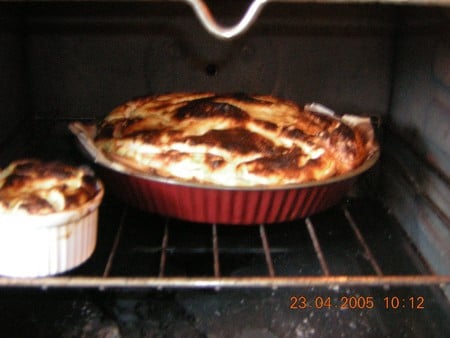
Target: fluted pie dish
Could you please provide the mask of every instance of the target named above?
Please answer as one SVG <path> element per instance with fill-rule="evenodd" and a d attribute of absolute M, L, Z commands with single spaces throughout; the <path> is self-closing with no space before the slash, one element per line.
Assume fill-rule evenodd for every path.
<path fill-rule="evenodd" d="M 378 158 L 379 150 L 369 119 L 349 115 L 337 116 L 329 111 L 312 106 L 303 109 L 294 102 L 265 95 L 194 93 L 173 93 L 135 99 L 117 107 L 93 127 L 75 123 L 70 127 L 92 159 L 106 169 L 103 177 L 108 187 L 127 202 L 142 209 L 191 221 L 230 224 L 276 223 L 306 216 L 324 209 L 336 203 L 345 193 L 358 175 L 373 165 Z"/>

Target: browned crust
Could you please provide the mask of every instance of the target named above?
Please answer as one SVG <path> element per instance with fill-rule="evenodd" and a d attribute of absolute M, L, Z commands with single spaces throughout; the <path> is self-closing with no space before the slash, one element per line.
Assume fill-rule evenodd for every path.
<path fill-rule="evenodd" d="M 31 214 L 47 214 L 61 211 L 72 210 L 78 208 L 91 200 L 100 192 L 101 188 L 96 178 L 87 169 L 74 167 L 58 162 L 45 162 L 33 159 L 26 159 L 13 162 L 0 173 L 0 212 L 25 212 Z"/>
<path fill-rule="evenodd" d="M 210 93 L 175 93 L 136 99 L 116 108 L 100 123 L 95 140 L 97 146 L 111 159 L 143 173 L 153 173 L 160 176 L 207 183 L 233 185 L 286 184 L 322 180 L 347 173 L 361 165 L 377 148 L 376 143 L 356 127 L 345 124 L 339 118 L 302 109 L 293 102 L 268 96 L 238 94 L 230 95 L 217 95 Z M 185 172 L 192 169 L 192 175 Z"/>

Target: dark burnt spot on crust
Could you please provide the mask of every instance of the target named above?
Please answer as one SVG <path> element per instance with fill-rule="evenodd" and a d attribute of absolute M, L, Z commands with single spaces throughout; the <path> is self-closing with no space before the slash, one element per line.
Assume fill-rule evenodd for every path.
<path fill-rule="evenodd" d="M 302 130 L 293 126 L 287 126 L 289 127 L 284 127 L 281 132 L 281 135 L 295 140 L 311 143 L 313 141 L 313 137 L 311 135 L 307 134 Z"/>
<path fill-rule="evenodd" d="M 28 161 L 23 161 L 16 164 L 13 174 L 16 175 L 26 177 L 35 175 L 36 171 L 36 167 L 37 168 L 42 171 L 43 163 L 37 160 L 26 160 Z"/>
<path fill-rule="evenodd" d="M 87 192 L 89 196 L 89 198 L 93 198 L 99 191 L 100 189 L 98 181 L 94 176 L 90 175 L 84 175 L 82 178 L 82 186 Z"/>
<path fill-rule="evenodd" d="M 83 175 L 82 178 L 82 184 L 85 185 L 95 187 L 97 186 L 97 180 L 94 176 L 90 175 Z"/>
<path fill-rule="evenodd" d="M 33 161 L 29 160 L 31 161 L 19 163 L 15 168 L 15 173 L 19 175 L 25 175 L 31 172 L 33 168 L 37 162 L 35 161 Z"/>
<path fill-rule="evenodd" d="M 5 190 L 7 189 L 18 188 L 22 187 L 27 179 L 27 176 L 13 173 L 13 174 L 10 175 L 5 178 L 7 179 L 5 179 L 2 187 L 0 188 Z"/>
<path fill-rule="evenodd" d="M 40 213 L 53 212 L 55 211 L 52 205 L 46 200 L 45 199 L 35 195 L 29 195 L 20 205 L 21 209 L 27 210 L 30 214 Z"/>
<path fill-rule="evenodd" d="M 35 177 L 44 178 L 57 178 L 64 179 L 72 177 L 74 173 L 73 169 L 61 163 L 57 162 L 51 162 L 45 163 L 43 162 L 30 160 L 30 161 L 17 164 L 14 170 L 14 173 L 10 175 L 7 179 L 15 180 Z"/>
<path fill-rule="evenodd" d="M 287 126 L 289 127 L 284 127 L 282 130 L 282 135 L 286 136 L 287 137 L 297 139 L 302 139 L 300 140 L 307 138 L 307 134 L 305 134 L 305 132 L 300 129 L 299 129 L 294 126 Z"/>
<path fill-rule="evenodd" d="M 70 209 L 81 205 L 85 203 L 93 197 L 93 192 L 95 196 L 95 191 L 94 191 L 88 186 L 83 186 L 81 187 L 75 191 L 66 191 L 68 192 L 63 191 L 65 198 L 65 207 Z"/>
<path fill-rule="evenodd" d="M 198 100 L 194 100 L 179 108 L 174 114 L 174 118 L 180 121 L 189 118 L 195 118 L 200 119 L 204 118 L 217 117 L 232 118 L 236 120 L 241 121 L 245 120 L 249 118 L 249 116 L 246 112 L 235 106 L 227 103 L 219 102 L 212 102 L 209 100 L 200 99 Z"/>
<path fill-rule="evenodd" d="M 104 139 L 108 139 L 113 137 L 115 128 L 111 123 L 103 123 L 98 127 L 98 131 L 94 139 L 96 141 Z"/>
<path fill-rule="evenodd" d="M 283 170 L 283 172 L 287 172 L 290 170 L 297 171 L 298 167 L 299 159 L 305 155 L 299 148 L 288 149 L 284 148 L 279 148 L 276 153 L 271 156 L 261 157 L 243 164 L 246 166 L 254 173 L 275 172 L 279 170 Z"/>
<path fill-rule="evenodd" d="M 259 119 L 257 119 L 253 121 L 254 124 L 263 128 L 270 131 L 275 131 L 279 128 L 278 127 L 275 123 L 272 122 Z"/>
<path fill-rule="evenodd" d="M 42 171 L 37 170 L 37 175 L 45 177 L 53 177 L 59 179 L 67 179 L 74 176 L 74 169 L 71 168 L 65 165 L 58 163 L 51 163 L 47 165 L 43 164 Z"/>
<path fill-rule="evenodd" d="M 145 142 L 152 144 L 157 143 L 156 141 L 166 132 L 164 129 L 150 129 L 152 130 L 139 131 L 132 133 L 131 133 L 126 136 L 127 140 L 128 138 L 133 139 L 140 139 L 144 141 Z"/>
<path fill-rule="evenodd" d="M 98 131 L 95 137 L 95 141 L 112 138 L 118 136 L 117 133 L 120 133 L 130 126 L 142 120 L 142 118 L 125 118 L 121 119 L 117 119 L 112 121 L 107 121 L 103 123 L 98 127 Z"/>
<path fill-rule="evenodd" d="M 330 134 L 330 142 L 345 152 L 350 151 L 356 151 L 355 136 L 354 131 L 349 127 L 344 124 L 342 124 Z"/>
<path fill-rule="evenodd" d="M 181 137 L 182 133 L 181 131 L 166 129 L 146 129 L 148 130 L 137 131 L 129 134 L 125 137 L 122 138 L 123 140 L 128 139 L 134 140 L 137 139 L 142 140 L 145 144 L 160 145 L 161 143 L 161 137 L 165 136 L 169 137 L 172 141 L 176 141 Z"/>
<path fill-rule="evenodd" d="M 336 137 L 336 136 L 343 140 L 355 142 L 355 134 L 352 128 L 343 123 L 339 123 L 341 124 L 333 131 L 331 135 L 332 137 Z"/>
<path fill-rule="evenodd" d="M 2 190 L 11 189 L 20 189 L 35 179 L 45 180 L 50 179 L 62 180 L 74 177 L 74 173 L 73 169 L 63 164 L 56 162 L 42 163 L 44 162 L 29 160 L 31 161 L 20 163 L 16 165 L 13 172 L 5 178 L 4 182 L 1 188 Z"/>
<path fill-rule="evenodd" d="M 337 156 L 342 163 L 349 162 L 353 161 L 358 155 L 358 146 L 356 140 L 356 136 L 353 130 L 348 125 L 342 124 L 332 132 L 329 139 L 332 146 L 337 150 L 336 152 Z"/>
<path fill-rule="evenodd" d="M 317 179 L 316 175 L 318 167 L 323 167 L 323 161 L 320 159 L 305 159 L 306 155 L 297 149 L 296 150 L 275 156 L 257 159 L 241 164 L 245 166 L 249 173 L 257 175 L 269 176 L 276 175 L 281 171 L 282 171 L 285 178 L 294 179 L 300 179 L 304 181 L 311 181 Z"/>
<path fill-rule="evenodd" d="M 243 128 L 232 128 L 234 129 L 220 130 L 212 130 L 202 135 L 186 137 L 183 141 L 192 145 L 205 144 L 212 147 L 217 147 L 241 154 L 247 154 L 255 152 L 265 154 L 269 153 L 270 155 L 274 150 L 274 143 L 258 134 L 249 131 Z"/>

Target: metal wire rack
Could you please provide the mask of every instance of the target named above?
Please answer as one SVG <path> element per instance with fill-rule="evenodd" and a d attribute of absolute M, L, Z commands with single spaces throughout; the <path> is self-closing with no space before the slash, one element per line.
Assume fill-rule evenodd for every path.
<path fill-rule="evenodd" d="M 245 287 L 266 288 L 328 286 L 385 286 L 445 285 L 450 283 L 450 276 L 435 274 L 429 270 L 395 221 L 371 203 L 345 203 L 325 213 L 301 220 L 284 224 L 249 226 L 206 225 L 194 224 L 147 214 L 114 202 L 107 202 L 100 214 L 99 238 L 97 248 L 90 260 L 82 266 L 64 275 L 40 278 L 10 278 L 0 277 L 0 287 L 76 288 L 97 288 L 101 290 L 108 288 L 222 288 Z"/>

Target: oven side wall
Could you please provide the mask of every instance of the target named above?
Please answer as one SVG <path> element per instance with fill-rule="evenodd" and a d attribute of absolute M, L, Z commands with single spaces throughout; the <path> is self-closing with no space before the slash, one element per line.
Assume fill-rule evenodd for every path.
<path fill-rule="evenodd" d="M 28 136 L 24 132 L 24 126 L 27 122 L 27 95 L 26 66 L 24 48 L 24 41 L 22 21 L 16 10 L 2 8 L 0 16 L 0 126 L 0 168 L 19 155 L 22 145 L 24 145 Z"/>
<path fill-rule="evenodd" d="M 390 118 L 391 127 L 384 150 L 384 172 L 385 201 L 397 218 L 401 220 L 406 231 L 435 272 L 441 274 L 450 274 L 450 192 L 449 184 L 450 160 L 450 70 L 449 10 L 404 9 L 397 41 L 397 53 Z M 450 298 L 450 287 L 445 291 Z"/>

